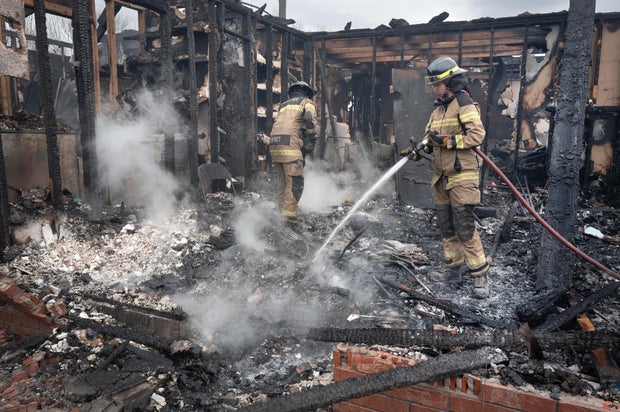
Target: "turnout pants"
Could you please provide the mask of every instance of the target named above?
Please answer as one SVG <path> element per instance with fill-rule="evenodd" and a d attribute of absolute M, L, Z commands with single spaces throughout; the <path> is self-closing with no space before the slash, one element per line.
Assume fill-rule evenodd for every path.
<path fill-rule="evenodd" d="M 296 160 L 296 161 L 285 163 L 274 162 L 274 166 L 278 180 L 278 202 L 281 215 L 287 221 L 292 222 L 296 222 L 298 214 L 298 203 L 302 195 L 304 186 L 303 169 L 303 160 Z"/>
<path fill-rule="evenodd" d="M 465 263 L 471 276 L 482 276 L 488 271 L 489 265 L 486 259 L 480 237 L 475 225 L 474 208 L 480 201 L 480 193 L 478 187 L 464 186 L 459 186 L 446 190 L 441 179 L 434 187 L 434 200 L 437 212 L 438 225 L 443 238 L 443 245 L 445 264 L 449 267 L 459 267 Z"/>

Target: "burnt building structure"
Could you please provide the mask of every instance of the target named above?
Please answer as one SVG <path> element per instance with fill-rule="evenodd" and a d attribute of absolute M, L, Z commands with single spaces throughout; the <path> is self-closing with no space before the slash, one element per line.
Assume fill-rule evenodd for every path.
<path fill-rule="evenodd" d="M 241 182 L 250 186 L 257 171 L 269 169 L 269 158 L 261 137 L 269 134 L 279 103 L 285 99 L 288 86 L 299 79 L 310 82 L 319 90 L 316 99 L 321 122 L 319 146 L 315 155 L 342 169 L 350 147 L 382 162 L 393 155 L 392 147 L 401 147 L 423 130 L 432 97 L 423 91 L 426 65 L 439 56 L 449 55 L 470 72 L 470 88 L 480 105 L 488 136 L 484 151 L 503 145 L 511 167 L 525 173 L 541 165 L 529 163 L 529 151 L 539 152 L 551 142 L 560 71 L 564 58 L 568 11 L 501 18 L 485 18 L 469 21 L 445 21 L 441 17 L 424 24 L 410 24 L 401 18 L 372 29 L 343 30 L 336 32 L 302 32 L 291 27 L 293 20 L 276 17 L 237 1 L 215 0 L 158 1 L 120 0 L 106 1 L 105 10 L 97 17 L 93 0 L 80 2 L 86 8 L 85 25 L 75 25 L 76 2 L 65 0 L 43 1 L 47 13 L 74 19 L 74 30 L 84 30 L 83 43 L 73 47 L 90 49 L 91 61 L 82 61 L 72 67 L 92 66 L 92 91 L 84 92 L 98 113 L 136 110 L 136 92 L 143 88 L 165 89 L 186 121 L 182 130 L 161 130 L 165 137 L 164 164 L 167 169 L 178 173 L 180 161 L 191 185 L 197 185 L 199 163 L 221 163 Z M 620 12 L 595 15 L 588 90 L 581 185 L 587 191 L 593 182 L 601 187 L 617 203 L 619 190 L 610 183 L 619 179 L 618 156 L 619 54 L 614 45 L 618 43 Z M 39 2 L 32 0 L 12 0 L 0 12 L 11 28 L 3 36 L 8 40 L 0 49 L 2 56 L 0 91 L 3 114 L 10 115 L 29 104 L 20 97 L 21 84 L 41 69 L 28 64 L 23 20 Z M 408 165 L 397 175 L 397 186 L 401 200 L 413 203 L 426 180 L 421 165 Z M 138 30 L 118 40 L 113 17 L 124 7 L 137 10 Z M 78 152 L 74 155 L 84 160 L 82 171 L 88 186 L 94 159 Z M 132 43 L 123 59 L 118 58 L 123 41 Z M 82 151 L 89 139 L 81 125 Z M 177 134 L 183 135 L 182 146 L 174 142 Z M 99 50 L 105 50 L 104 64 L 100 64 Z"/>

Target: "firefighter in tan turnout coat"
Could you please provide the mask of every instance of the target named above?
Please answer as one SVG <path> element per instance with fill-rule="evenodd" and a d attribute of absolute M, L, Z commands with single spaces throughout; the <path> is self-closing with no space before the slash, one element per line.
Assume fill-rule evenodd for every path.
<path fill-rule="evenodd" d="M 269 139 L 269 149 L 275 171 L 278 177 L 278 201 L 281 214 L 287 224 L 293 226 L 297 223 L 298 211 L 298 203 L 303 193 L 304 183 L 303 170 L 305 162 L 305 156 L 314 150 L 316 139 L 316 109 L 312 101 L 315 92 L 308 83 L 302 81 L 292 84 L 288 91 L 289 99 L 281 104 Z"/>
<path fill-rule="evenodd" d="M 450 280 L 460 280 L 462 264 L 466 264 L 468 274 L 474 278 L 473 296 L 477 298 L 486 298 L 489 294 L 489 283 L 487 274 L 489 267 L 475 223 L 474 208 L 480 203 L 479 176 L 480 160 L 472 148 L 478 146 L 483 142 L 486 133 L 480 117 L 478 106 L 474 103 L 467 90 L 466 70 L 459 68 L 455 61 L 448 57 L 442 57 L 432 62 L 427 69 L 428 81 L 437 97 L 429 120 L 426 126 L 426 137 L 422 144 L 418 144 L 417 149 L 433 153 L 434 157 L 429 166 L 433 172 L 432 182 L 438 224 L 443 240 L 445 267 L 440 274 L 442 278 Z M 411 147 L 402 151 L 412 153 Z"/>

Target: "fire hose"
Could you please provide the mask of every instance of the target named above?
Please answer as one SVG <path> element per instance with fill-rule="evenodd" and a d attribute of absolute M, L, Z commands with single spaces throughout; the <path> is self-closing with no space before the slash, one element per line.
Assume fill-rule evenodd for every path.
<path fill-rule="evenodd" d="M 543 219 L 525 199 L 514 185 L 494 163 L 493 161 L 480 150 L 474 147 L 473 151 L 485 161 L 510 189 L 520 202 L 528 211 L 550 234 L 556 238 L 569 249 L 582 258 L 600 270 L 620 280 L 620 274 L 602 264 L 586 254 L 561 235 Z"/>
<path fill-rule="evenodd" d="M 472 150 L 485 161 L 510 189 L 520 202 L 528 211 L 550 234 L 556 238 L 569 249 L 582 258 L 600 270 L 619 280 L 620 280 L 620 274 L 602 264 L 586 254 L 561 235 L 542 218 L 526 200 L 512 183 L 490 158 L 477 148 L 473 146 Z M 425 153 L 421 150 L 415 150 L 414 152 L 429 160 L 430 156 Z M 424 139 L 417 147 L 421 147 L 429 143 L 428 139 Z M 447 135 L 437 135 L 440 137 L 447 138 Z"/>

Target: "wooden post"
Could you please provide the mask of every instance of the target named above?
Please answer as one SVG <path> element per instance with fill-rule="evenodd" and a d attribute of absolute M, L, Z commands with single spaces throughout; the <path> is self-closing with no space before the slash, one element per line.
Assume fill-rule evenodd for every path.
<path fill-rule="evenodd" d="M 109 84 L 109 101 L 111 109 L 115 110 L 117 106 L 116 98 L 118 94 L 118 79 L 117 60 L 116 37 L 114 3 L 115 0 L 106 0 L 107 35 L 108 51 L 109 77 L 110 75 Z"/>
<path fill-rule="evenodd" d="M 547 205 L 547 223 L 568 241 L 572 241 L 576 232 L 576 212 L 579 187 L 579 170 L 585 117 L 593 31 L 595 14 L 595 2 L 584 2 L 577 0 L 571 0 L 569 10 L 566 32 L 566 44 L 562 59 L 560 78 L 560 86 L 557 98 L 557 111 L 554 118 L 554 133 L 549 137 L 552 141 L 549 165 L 549 191 Z M 567 288 L 572 282 L 574 255 L 549 233 L 545 232 L 541 235 L 540 252 L 537 269 L 537 286 L 538 290 L 547 289 Z"/>
<path fill-rule="evenodd" d="M 141 10 L 139 11 L 138 12 L 138 21 L 139 43 L 139 51 L 141 52 L 145 51 L 146 45 L 146 39 L 145 35 L 146 31 L 146 12 L 145 10 Z"/>
<path fill-rule="evenodd" d="M 89 3 L 92 46 L 93 69 L 94 91 L 94 97 L 95 109 L 98 114 L 101 110 L 101 91 L 100 76 L 99 63 L 98 46 L 96 25 L 97 17 L 96 15 L 95 0 L 90 0 Z"/>

